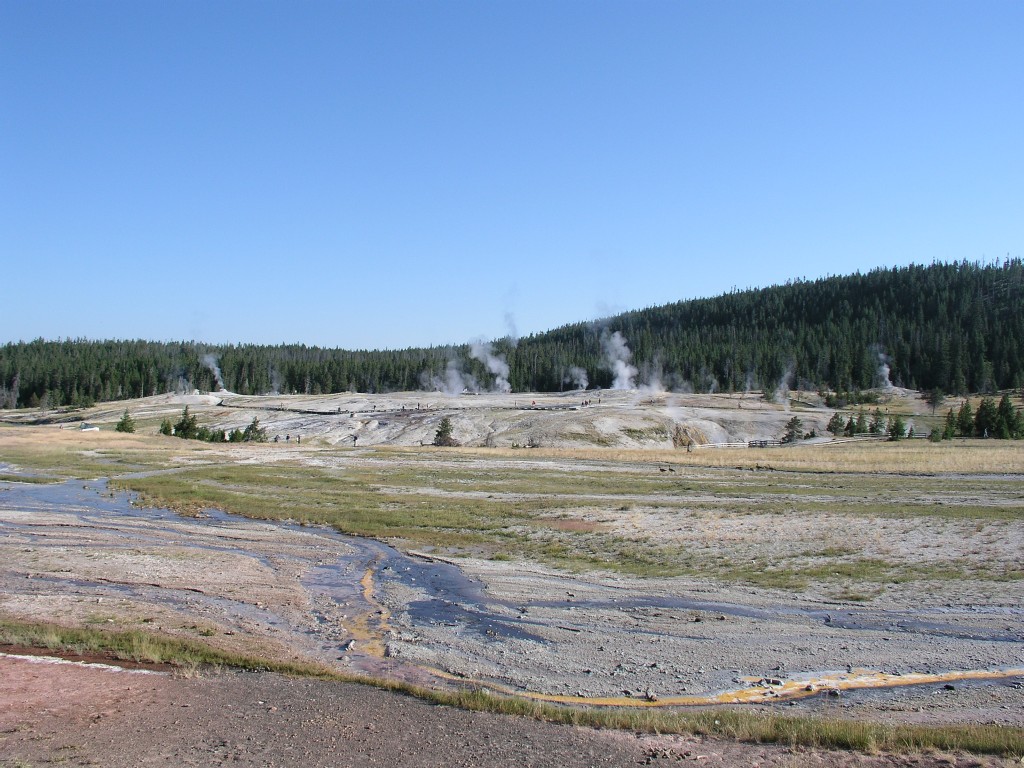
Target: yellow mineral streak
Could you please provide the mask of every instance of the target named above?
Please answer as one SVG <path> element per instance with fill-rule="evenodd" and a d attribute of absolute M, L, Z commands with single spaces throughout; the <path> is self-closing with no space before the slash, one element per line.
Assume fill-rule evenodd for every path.
<path fill-rule="evenodd" d="M 360 652 L 380 658 L 384 656 L 384 648 L 383 635 L 389 628 L 390 613 L 386 608 L 377 602 L 375 598 L 374 574 L 379 558 L 369 566 L 360 581 L 362 587 L 364 599 L 372 608 L 368 611 L 353 618 L 348 627 L 349 632 L 358 643 Z"/>
<path fill-rule="evenodd" d="M 874 688 L 884 688 L 933 683 L 943 683 L 955 681 L 999 679 L 1024 675 L 1024 667 L 995 670 L 964 670 L 939 673 L 910 673 L 898 675 L 858 668 L 847 673 L 828 674 L 800 679 L 783 680 L 779 686 L 759 681 L 747 687 L 705 695 L 675 696 L 660 696 L 649 699 L 628 697 L 594 697 L 566 696 L 527 692 L 502 691 L 534 700 L 554 703 L 581 704 L 600 706 L 661 707 L 748 703 L 766 703 L 803 698 L 829 691 L 841 691 Z"/>
<path fill-rule="evenodd" d="M 595 706 L 635 707 L 640 708 L 699 706 L 748 703 L 767 703 L 804 698 L 830 691 L 887 688 L 915 685 L 999 679 L 1024 676 L 1024 667 L 989 670 L 957 670 L 938 673 L 885 673 L 863 668 L 779 681 L 777 685 L 763 678 L 748 677 L 743 679 L 749 686 L 710 694 L 676 696 L 659 694 L 646 697 L 593 697 L 551 694 L 518 690 L 496 683 L 479 681 L 426 666 L 419 667 L 438 679 L 466 684 L 472 684 L 505 695 L 543 702 Z M 360 582 L 365 600 L 375 608 L 356 618 L 350 628 L 351 635 L 362 642 L 361 651 L 377 657 L 384 657 L 383 633 L 389 630 L 390 612 L 375 600 L 374 571 L 380 558 L 368 567 Z"/>

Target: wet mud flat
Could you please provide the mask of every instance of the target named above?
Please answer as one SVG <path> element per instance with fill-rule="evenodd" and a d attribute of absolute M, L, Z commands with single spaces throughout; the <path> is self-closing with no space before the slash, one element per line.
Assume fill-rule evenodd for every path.
<path fill-rule="evenodd" d="M 461 558 L 456 562 L 404 553 L 374 540 L 342 536 L 326 529 L 235 518 L 210 510 L 197 519 L 137 505 L 129 495 L 109 492 L 102 481 L 47 484 L 0 483 L 0 611 L 16 617 L 118 628 L 148 628 L 168 634 L 197 638 L 227 649 L 320 661 L 343 669 L 436 684 L 472 684 L 548 700 L 647 706 L 738 701 L 865 714 L 887 712 L 902 720 L 1024 724 L 1024 613 L 1019 604 L 951 605 L 922 600 L 866 607 L 795 598 L 792 594 L 683 579 L 641 579 L 603 574 L 567 574 L 527 563 Z"/>

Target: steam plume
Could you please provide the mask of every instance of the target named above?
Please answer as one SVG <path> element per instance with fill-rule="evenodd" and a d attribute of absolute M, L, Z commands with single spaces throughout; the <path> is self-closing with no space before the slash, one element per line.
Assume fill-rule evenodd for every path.
<path fill-rule="evenodd" d="M 205 366 L 211 370 L 215 378 L 218 391 L 219 390 L 226 390 L 224 384 L 218 358 L 212 354 L 207 354 L 203 356 L 202 361 Z"/>
<path fill-rule="evenodd" d="M 511 391 L 511 386 L 508 380 L 509 376 L 509 367 L 504 357 L 494 353 L 491 344 L 482 340 L 471 342 L 470 349 L 471 356 L 484 364 L 489 372 L 495 377 L 493 389 L 498 392 L 507 393 Z"/>
<path fill-rule="evenodd" d="M 879 362 L 876 377 L 878 381 L 878 386 L 886 390 L 890 390 L 894 388 L 893 384 L 890 377 L 891 370 L 890 368 L 891 358 L 887 355 L 879 347 L 875 349 Z"/>
<path fill-rule="evenodd" d="M 515 318 L 512 312 L 506 312 L 504 317 L 508 338 L 513 347 L 517 346 L 520 338 L 518 332 Z"/>
<path fill-rule="evenodd" d="M 432 376 L 426 371 L 421 374 L 420 379 L 421 387 L 425 390 L 443 392 L 451 396 L 457 396 L 467 391 L 479 391 L 479 386 L 475 378 L 471 375 L 464 373 L 458 360 L 452 358 L 447 364 L 443 377 Z"/>
<path fill-rule="evenodd" d="M 601 345 L 605 357 L 604 364 L 613 374 L 613 380 L 612 389 L 621 390 L 635 389 L 635 379 L 639 371 L 630 362 L 632 354 L 625 339 L 619 331 L 609 334 L 605 331 L 601 338 Z"/>
<path fill-rule="evenodd" d="M 283 378 L 276 368 L 270 367 L 269 374 L 272 390 L 271 394 L 276 395 L 281 393 L 283 382 Z"/>
<path fill-rule="evenodd" d="M 786 370 L 782 377 L 779 381 L 774 393 L 772 400 L 777 403 L 784 405 L 786 410 L 789 411 L 789 397 L 790 385 L 794 378 L 795 372 L 791 364 Z"/>
<path fill-rule="evenodd" d="M 586 369 L 575 366 L 571 366 L 563 377 L 563 383 L 572 383 L 575 389 L 585 390 L 589 385 L 589 378 Z"/>

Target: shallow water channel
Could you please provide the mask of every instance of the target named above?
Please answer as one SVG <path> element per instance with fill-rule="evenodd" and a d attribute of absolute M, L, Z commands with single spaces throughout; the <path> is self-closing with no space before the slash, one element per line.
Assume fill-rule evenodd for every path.
<path fill-rule="evenodd" d="M 486 637 L 540 638 L 506 617 L 490 614 L 487 609 L 496 602 L 488 599 L 482 584 L 464 576 L 458 567 L 442 561 L 407 555 L 384 543 L 372 539 L 342 534 L 328 528 L 283 522 L 253 521 L 209 508 L 198 518 L 187 518 L 187 523 L 216 531 L 242 523 L 319 537 L 343 546 L 340 558 L 310 568 L 301 581 L 309 591 L 348 606 L 365 597 L 361 580 L 369 570 L 378 589 L 392 582 L 413 587 L 427 596 L 408 605 L 406 609 L 416 622 L 457 624 Z M 167 544 L 166 537 L 146 534 L 155 522 L 178 523 L 184 519 L 171 510 L 137 505 L 134 494 L 108 491 L 106 480 L 42 484 L 10 483 L 0 484 L 0 502 L 20 510 L 62 514 L 70 519 L 63 525 L 102 530 L 107 534 L 122 539 L 125 546 L 137 547 L 146 543 Z M 247 547 L 244 538 L 216 539 L 217 544 L 188 541 L 189 546 L 249 556 L 269 567 L 274 567 L 258 547 Z M 29 541 L 41 542 L 32 523 L 7 522 L 3 526 L 7 534 L 17 531 Z"/>
<path fill-rule="evenodd" d="M 416 596 L 401 606 L 403 633 L 437 637 L 439 627 L 479 647 L 504 644 L 534 644 L 539 650 L 558 642 L 551 630 L 551 611 L 567 610 L 565 623 L 582 614 L 600 615 L 607 612 L 686 611 L 769 622 L 797 621 L 853 635 L 885 633 L 999 644 L 1021 644 L 1023 608 L 1005 608 L 1007 623 L 964 621 L 964 611 L 958 611 L 955 622 L 937 621 L 933 611 L 926 620 L 906 612 L 849 608 L 830 610 L 794 605 L 760 607 L 658 594 L 582 597 L 556 601 L 543 594 L 513 602 L 498 599 L 451 563 L 406 554 L 380 541 L 340 534 L 329 529 L 278 522 L 254 521 L 209 509 L 198 519 L 181 517 L 170 510 L 139 506 L 132 494 L 109 491 L 105 480 L 48 484 L 0 483 L 0 507 L 23 514 L 6 518 L 0 527 L 0 535 L 43 547 L 52 526 L 86 532 L 75 546 L 89 548 L 88 531 L 102 532 L 105 547 L 134 548 L 174 544 L 174 530 L 180 526 L 182 538 L 199 531 L 211 534 L 180 541 L 187 547 L 251 558 L 270 570 L 280 569 L 282 556 L 261 537 L 259 546 L 246 540 L 245 529 L 298 534 L 308 551 L 320 547 L 331 556 L 307 560 L 299 578 L 313 608 L 307 622 L 297 622 L 285 612 L 258 602 L 127 580 L 90 580 L 43 573 L 32 576 L 55 591 L 71 589 L 165 604 L 187 613 L 190 607 L 202 605 L 225 615 L 271 628 L 274 633 L 299 639 L 296 646 L 329 663 L 340 661 L 357 670 L 412 679 L 429 677 L 417 663 L 385 658 L 383 635 L 390 631 L 387 611 L 374 596 L 385 591 Z M 627 644 L 640 641 L 653 630 L 640 621 L 634 626 L 608 626 L 601 630 Z M 38 524 L 33 513 L 64 518 L 66 522 Z M 592 621 L 561 629 L 592 634 Z M 364 632 L 352 634 L 357 616 Z M 686 641 L 679 633 L 672 640 Z"/>

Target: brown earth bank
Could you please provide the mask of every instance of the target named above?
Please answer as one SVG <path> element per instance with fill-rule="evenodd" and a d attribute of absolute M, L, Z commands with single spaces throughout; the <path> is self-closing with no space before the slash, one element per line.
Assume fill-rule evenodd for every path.
<path fill-rule="evenodd" d="M 857 766 L 1007 766 L 1016 763 L 1006 759 L 947 754 L 871 755 L 773 745 L 751 744 L 693 736 L 653 736 L 558 725 L 524 718 L 458 710 L 355 684 L 286 677 L 269 673 L 226 673 L 186 678 L 35 661 L 0 656 L 0 766 L 25 768 L 53 764 L 76 766 L 335 766 L 560 766 L 565 767 L 693 764 L 717 766 Z"/>

